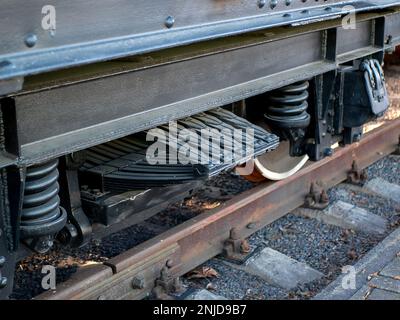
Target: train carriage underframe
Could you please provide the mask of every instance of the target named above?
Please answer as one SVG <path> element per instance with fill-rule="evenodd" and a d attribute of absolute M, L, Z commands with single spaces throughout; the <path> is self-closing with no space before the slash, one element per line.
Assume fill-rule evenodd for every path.
<path fill-rule="evenodd" d="M 213 21 L 206 5 L 196 23 L 203 24 L 202 18 L 209 17 L 209 22 L 197 28 L 180 23 L 179 17 L 185 10 L 166 20 L 164 28 L 168 29 L 162 37 L 146 18 L 136 38 L 140 44 L 129 51 L 110 27 L 108 47 L 100 38 L 90 49 L 83 34 L 71 34 L 72 42 L 65 46 L 44 42 L 43 47 L 32 51 L 11 46 L 0 52 L 0 178 L 0 298 L 7 298 L 12 291 L 15 263 L 24 251 L 47 252 L 56 241 L 79 248 L 94 236 L 100 237 L 151 217 L 172 201 L 181 199 L 209 177 L 244 163 L 247 158 L 226 167 L 210 164 L 201 166 L 181 165 L 152 167 L 143 160 L 146 148 L 142 132 L 157 127 L 163 130 L 169 121 L 178 120 L 178 124 L 190 129 L 206 128 L 219 125 L 231 128 L 255 127 L 258 150 L 253 154 L 258 168 L 247 179 L 261 181 L 268 174 L 263 157 L 273 155 L 279 144 L 285 147 L 286 156 L 296 160 L 296 165 L 306 157 L 315 162 L 333 154 L 332 144 L 347 145 L 361 140 L 363 124 L 382 115 L 389 105 L 382 68 L 383 55 L 400 44 L 400 10 L 396 1 L 381 1 L 381 5 L 368 5 L 369 1 L 343 1 L 356 6 L 356 27 L 348 30 L 342 26 L 342 12 L 338 10 L 338 1 L 329 1 L 323 7 L 305 9 L 294 1 L 292 11 L 285 13 L 285 8 L 278 7 L 279 13 L 261 21 L 261 16 L 247 19 L 245 33 L 234 23 L 233 16 L 224 16 L 225 21 Z M 65 59 L 55 60 L 50 58 L 52 51 L 65 53 Z M 243 14 L 248 8 L 239 6 L 232 14 Z M 259 0 L 259 9 L 268 5 Z M 177 46 L 173 38 L 186 45 Z M 309 19 L 298 18 L 309 13 Z M 83 59 L 75 65 L 78 56 Z"/>

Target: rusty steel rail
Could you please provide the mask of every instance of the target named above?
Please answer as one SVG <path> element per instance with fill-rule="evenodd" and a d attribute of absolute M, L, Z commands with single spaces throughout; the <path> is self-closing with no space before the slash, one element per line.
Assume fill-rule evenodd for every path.
<path fill-rule="evenodd" d="M 369 133 L 358 143 L 337 149 L 332 156 L 318 162 L 312 163 L 295 175 L 283 181 L 264 183 L 237 196 L 216 209 L 202 214 L 152 239 L 147 241 L 104 263 L 80 269 L 71 279 L 59 285 L 55 292 L 46 292 L 35 299 L 140 299 L 155 291 L 159 294 L 177 284 L 174 280 L 223 251 L 227 241 L 233 233 L 236 239 L 243 239 L 303 204 L 312 183 L 319 182 L 326 188 L 332 187 L 346 179 L 355 161 L 359 169 L 364 168 L 394 151 L 398 147 L 400 131 L 400 119 L 396 119 Z"/>

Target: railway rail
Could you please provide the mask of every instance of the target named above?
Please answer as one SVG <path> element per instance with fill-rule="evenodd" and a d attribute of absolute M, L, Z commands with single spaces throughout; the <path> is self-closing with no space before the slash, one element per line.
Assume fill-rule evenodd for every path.
<path fill-rule="evenodd" d="M 400 118 L 368 133 L 360 142 L 336 150 L 333 155 L 315 163 L 311 163 L 298 173 L 282 181 L 262 183 L 254 188 L 241 194 L 230 200 L 217 209 L 204 213 L 153 238 L 100 265 L 91 266 L 80 270 L 69 280 L 59 285 L 56 291 L 47 291 L 34 299 L 141 299 L 152 295 L 162 299 L 169 298 L 170 294 L 180 289 L 179 277 L 183 275 L 216 255 L 222 254 L 231 259 L 241 261 L 244 257 L 242 247 L 247 237 L 305 203 L 317 207 L 326 201 L 323 190 L 333 186 L 347 179 L 360 179 L 361 170 L 383 157 L 395 151 L 399 146 Z"/>

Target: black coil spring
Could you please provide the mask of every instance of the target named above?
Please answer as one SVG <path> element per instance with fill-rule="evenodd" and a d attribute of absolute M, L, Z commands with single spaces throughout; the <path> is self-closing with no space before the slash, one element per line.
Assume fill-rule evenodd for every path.
<path fill-rule="evenodd" d="M 21 238 L 25 239 L 30 238 L 35 238 L 55 234 L 63 228 L 66 222 L 66 212 L 60 205 L 60 200 L 58 195 L 59 189 L 58 179 L 59 175 L 58 170 L 58 159 L 46 163 L 37 165 L 27 168 L 23 204 L 21 219 Z"/>
<path fill-rule="evenodd" d="M 309 96 L 308 90 L 309 86 L 309 81 L 303 81 L 275 90 L 268 94 L 268 105 L 266 109 L 265 118 L 267 122 L 272 126 L 284 129 L 295 128 L 306 128 L 310 123 L 310 116 L 307 112 L 308 104 L 307 100 Z"/>

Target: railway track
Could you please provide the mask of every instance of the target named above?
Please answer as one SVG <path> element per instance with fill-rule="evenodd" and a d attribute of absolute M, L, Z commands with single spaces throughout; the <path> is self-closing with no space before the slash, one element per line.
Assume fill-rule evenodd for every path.
<path fill-rule="evenodd" d="M 45 6 L 38 0 L 32 0 L 28 11 L 16 1 L 0 6 L 0 24 L 4 29 L 0 51 L 0 299 L 173 299 L 224 298 L 232 299 L 309 298 L 326 293 L 317 293 L 329 282 L 336 293 L 333 280 L 339 274 L 337 266 L 350 265 L 397 226 L 398 219 L 382 212 L 383 208 L 397 212 L 398 180 L 385 174 L 397 166 L 398 158 L 389 156 L 399 145 L 398 81 L 389 84 L 391 69 L 385 76 L 383 68 L 399 62 L 396 48 L 400 43 L 400 1 L 389 0 L 259 1 L 207 1 L 184 5 L 182 0 L 156 0 L 149 4 L 115 0 L 112 5 L 103 0 L 80 2 L 66 6 L 61 0 Z M 378 269 L 363 268 L 379 275 L 373 284 L 365 281 L 352 296 L 375 297 L 400 293 L 387 287 L 399 286 L 400 261 L 393 259 L 393 232 L 386 245 L 392 252 L 383 259 L 369 258 Z M 364 136 L 366 126 L 390 118 L 386 125 Z M 335 255 L 338 247 L 348 255 L 329 265 L 330 254 Z M 386 162 L 383 177 L 371 166 L 379 161 Z M 355 196 L 368 203 L 369 207 L 358 206 Z M 381 290 L 369 291 L 370 284 Z M 142 18 L 132 20 L 132 12 Z M 357 281 L 365 276 L 357 271 Z M 373 172 L 368 179 L 364 170 Z M 251 291 L 252 286 L 265 288 Z M 392 72 L 398 78 L 399 70 Z"/>
<path fill-rule="evenodd" d="M 163 299 L 182 294 L 183 287 L 179 278 L 218 255 L 225 257 L 224 265 L 232 272 L 239 272 L 241 262 L 259 256 L 259 252 L 249 258 L 248 238 L 305 203 L 313 210 L 302 215 L 311 215 L 315 208 L 322 209 L 327 207 L 326 190 L 348 179 L 359 184 L 364 178 L 362 170 L 396 150 L 399 146 L 400 118 L 368 133 L 360 142 L 336 150 L 332 156 L 315 163 L 311 163 L 295 175 L 283 181 L 262 183 L 242 193 L 213 209 L 202 213 L 164 232 L 144 242 L 125 252 L 103 262 L 81 268 L 65 282 L 58 285 L 55 291 L 47 291 L 34 299 L 142 299 L 150 296 Z M 196 282 L 185 280 L 186 287 L 196 287 Z M 312 280 L 316 280 L 320 276 L 317 271 Z M 276 252 L 270 251 L 270 255 Z"/>

